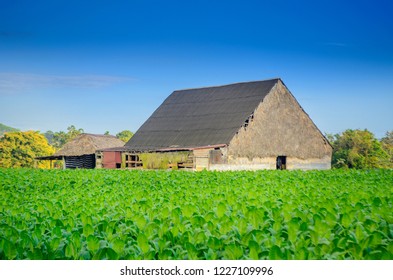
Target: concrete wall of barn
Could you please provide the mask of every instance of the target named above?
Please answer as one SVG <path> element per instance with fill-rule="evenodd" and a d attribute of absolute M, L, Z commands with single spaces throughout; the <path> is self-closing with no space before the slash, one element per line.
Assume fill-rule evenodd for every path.
<path fill-rule="evenodd" d="M 255 170 L 268 169 L 272 170 L 276 169 L 276 157 L 258 158 L 254 158 L 251 160 L 245 157 L 241 158 L 230 159 L 227 164 L 209 164 L 209 170 L 224 171 L 249 170 Z M 286 162 L 286 170 L 293 170 L 297 169 L 301 170 L 324 169 L 331 169 L 331 161 L 330 157 L 319 158 L 303 159 L 295 158 L 291 157 L 287 157 Z"/>

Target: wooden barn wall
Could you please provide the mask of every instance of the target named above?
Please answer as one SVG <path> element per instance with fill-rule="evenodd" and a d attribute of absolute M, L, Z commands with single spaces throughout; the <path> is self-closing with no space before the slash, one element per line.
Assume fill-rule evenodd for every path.
<path fill-rule="evenodd" d="M 208 170 L 209 170 L 209 165 L 210 151 L 213 149 L 198 149 L 193 151 L 194 161 L 194 168 L 196 171 L 200 171 L 205 169 Z"/>
<path fill-rule="evenodd" d="M 280 81 L 265 98 L 255 111 L 253 119 L 249 123 L 247 127 L 242 127 L 231 141 L 228 147 L 228 168 L 249 169 L 275 169 L 276 161 L 277 156 L 287 156 L 287 169 L 329 169 L 331 160 L 332 148 L 318 130 L 315 125 L 282 83 Z M 212 165 L 210 169 L 217 168 Z"/>
<path fill-rule="evenodd" d="M 91 169 L 95 168 L 95 154 L 88 154 L 90 155 L 76 156 L 69 156 L 65 157 L 65 164 L 66 168 L 71 169 L 80 168 Z"/>
<path fill-rule="evenodd" d="M 104 151 L 102 154 L 102 159 L 101 163 L 103 168 L 113 169 L 118 168 L 122 167 L 121 166 L 122 161 L 121 152 L 111 151 Z"/>
<path fill-rule="evenodd" d="M 99 169 L 103 168 L 103 163 L 102 165 L 103 159 L 103 152 L 96 152 L 95 156 L 96 162 L 96 167 L 94 168 Z"/>

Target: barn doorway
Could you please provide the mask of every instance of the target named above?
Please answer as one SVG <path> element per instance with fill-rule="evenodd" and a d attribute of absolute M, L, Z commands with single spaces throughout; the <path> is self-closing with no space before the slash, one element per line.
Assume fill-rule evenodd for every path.
<path fill-rule="evenodd" d="M 286 168 L 286 156 L 278 156 L 276 160 L 276 169 L 279 170 L 285 170 Z"/>

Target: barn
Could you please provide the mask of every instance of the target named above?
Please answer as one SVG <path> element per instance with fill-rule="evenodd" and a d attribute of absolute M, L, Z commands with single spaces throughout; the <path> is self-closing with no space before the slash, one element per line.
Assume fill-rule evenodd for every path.
<path fill-rule="evenodd" d="M 82 133 L 69 142 L 64 145 L 63 148 L 58 151 L 54 154 L 50 156 L 36 158 L 42 160 L 63 160 L 63 167 L 72 169 L 79 168 L 83 168 L 90 169 L 95 168 L 97 164 L 100 166 L 102 165 L 100 157 L 96 159 L 96 150 L 106 148 L 116 147 L 123 146 L 124 142 L 114 136 L 108 135 Z"/>
<path fill-rule="evenodd" d="M 324 136 L 285 85 L 280 78 L 267 80 L 238 83 L 219 86 L 180 90 L 174 91 L 154 112 L 127 143 L 124 147 L 111 149 L 121 154 L 121 167 L 132 168 L 188 168 L 196 170 L 247 170 L 270 169 L 330 169 L 331 163 L 332 147 Z"/>

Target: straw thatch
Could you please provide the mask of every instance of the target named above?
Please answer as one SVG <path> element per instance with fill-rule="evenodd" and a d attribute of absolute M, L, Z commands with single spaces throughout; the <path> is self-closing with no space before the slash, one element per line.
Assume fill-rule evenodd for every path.
<path fill-rule="evenodd" d="M 96 150 L 107 148 L 119 147 L 124 145 L 123 141 L 111 135 L 107 135 L 91 134 L 84 133 L 79 135 L 69 142 L 63 146 L 64 147 L 54 154 L 53 157 L 70 156 L 79 156 L 91 154 L 95 154 Z"/>
<path fill-rule="evenodd" d="M 324 136 L 315 125 L 283 83 L 280 80 L 254 112 L 252 121 L 247 127 L 240 129 L 229 145 L 228 150 L 229 155 L 235 157 L 259 158 L 274 157 L 280 155 L 301 159 L 330 157 L 332 152 L 332 147 Z"/>

